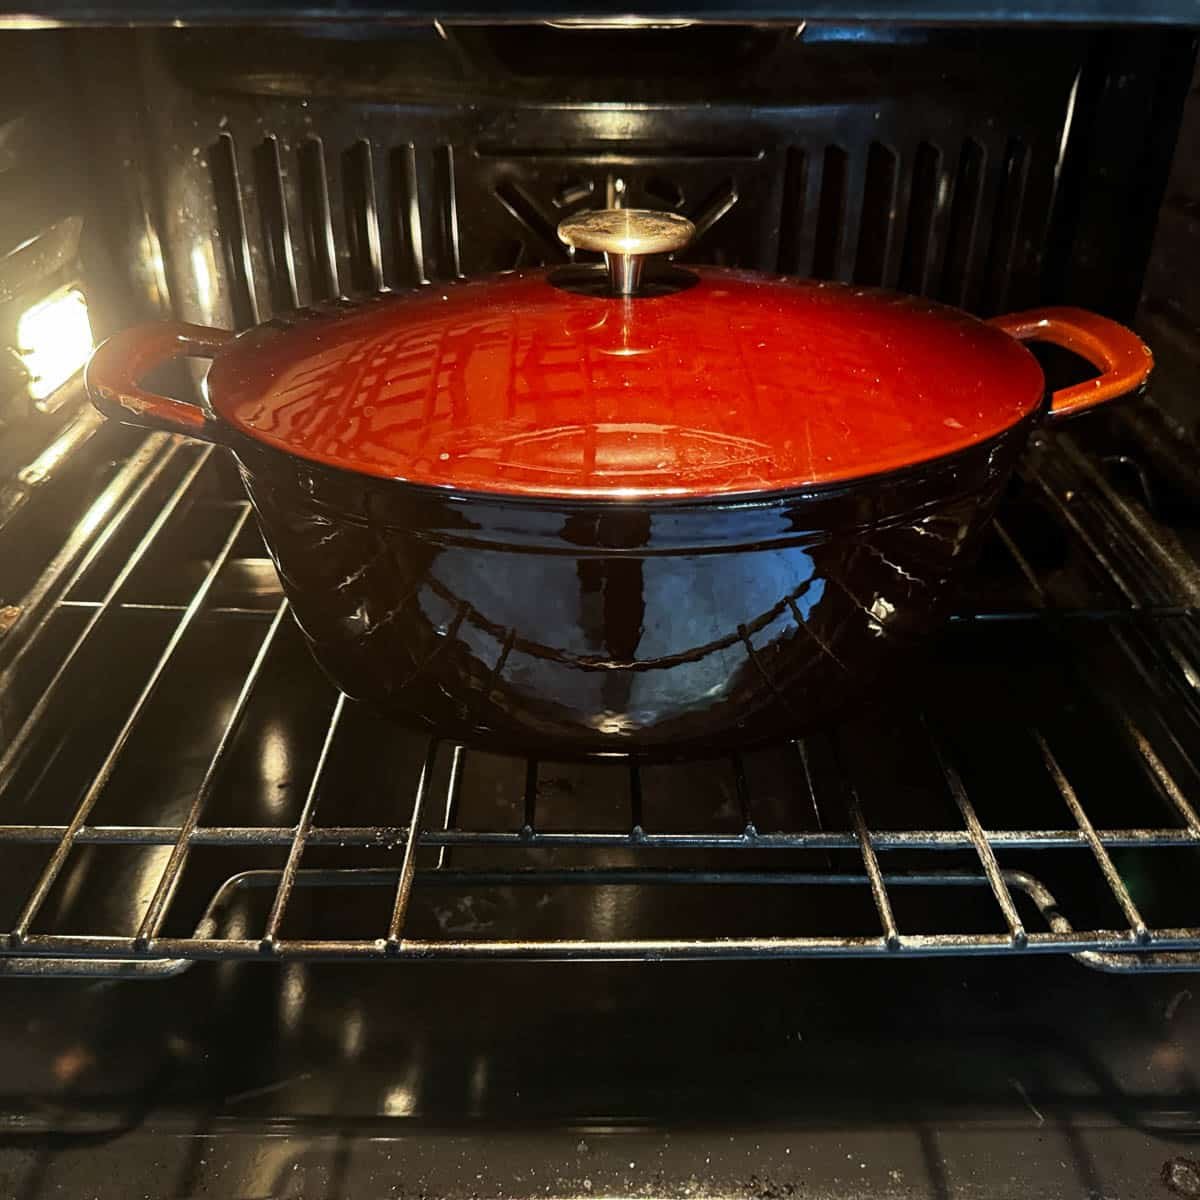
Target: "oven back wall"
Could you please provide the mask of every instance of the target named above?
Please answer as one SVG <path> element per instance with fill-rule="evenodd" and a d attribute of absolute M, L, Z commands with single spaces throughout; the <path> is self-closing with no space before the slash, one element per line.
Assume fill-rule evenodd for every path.
<path fill-rule="evenodd" d="M 290 29 L 91 31 L 73 35 L 68 50 L 91 129 L 94 177 L 106 181 L 109 239 L 118 238 L 140 297 L 187 320 L 242 328 L 302 303 L 567 258 L 553 231 L 559 220 L 580 209 L 615 204 L 677 210 L 699 227 L 689 259 L 902 288 L 987 314 L 1032 305 L 1046 294 L 1046 268 L 1071 261 L 1072 232 L 1096 208 L 1113 247 L 1135 245 L 1154 214 L 1137 210 L 1158 194 L 1173 133 L 1168 119 L 1147 143 L 1145 120 L 1180 70 L 1168 35 L 1152 31 L 1114 35 L 1074 31 L 696 27 L 661 31 L 601 32 L 526 26 L 423 28 L 348 25 L 324 32 Z M 1112 308 L 1106 257 L 1092 230 L 1090 291 Z M 1114 87 L 1122 103 L 1108 102 L 1102 141 L 1090 124 Z M 1166 146 L 1153 175 L 1142 162 L 1159 141 Z"/>
<path fill-rule="evenodd" d="M 0 979 L 0 1194 L 15 1196 L 712 1196 L 759 1197 L 1172 1196 L 1195 1180 L 1197 1005 L 1186 978 L 1112 978 L 1068 961 L 669 964 L 199 964 L 177 979 L 133 984 Z M 325 31 L 101 31 L 0 36 L 0 59 L 52 49 L 54 102 L 78 118 L 80 146 L 42 137 L 40 153 L 70 167 L 60 190 L 85 212 L 83 249 L 98 333 L 157 312 L 239 326 L 318 299 L 558 256 L 550 231 L 559 216 L 615 197 L 683 210 L 703 227 L 695 258 L 902 286 L 987 311 L 1024 306 L 1060 289 L 1076 303 L 1111 297 L 1110 252 L 1140 237 L 1156 180 L 1136 169 L 1172 138 L 1146 125 L 1174 33 L 672 30 L 642 38 L 539 29 L 417 31 L 339 26 Z M 187 809 L 262 627 L 245 611 L 188 644 L 201 686 L 178 676 L 98 819 L 172 821 Z M 296 821 L 333 699 L 300 651 L 270 669 L 270 698 L 205 821 Z M 168 848 L 80 846 L 54 902 L 82 928 L 136 927 Z M 237 491 L 207 478 L 128 599 L 176 602 L 208 567 Z M 75 795 L 62 774 L 87 772 L 104 729 L 80 739 L 65 707 L 29 766 L 39 785 L 6 792 L 5 820 L 66 820 Z M 321 819 L 401 821 L 412 791 L 388 777 L 369 790 L 335 770 Z M 135 689 L 169 614 L 96 666 L 98 711 L 121 719 L 114 691 Z M 728 887 L 701 903 L 635 897 L 653 919 L 707 916 L 692 932 L 722 929 L 759 902 Z M 202 852 L 178 924 L 234 870 L 283 863 L 280 844 L 250 853 Z M 235 554 L 230 607 L 270 609 L 279 599 L 259 547 Z M 698 798 L 736 816 L 733 787 L 700 766 L 670 793 L 681 823 L 695 825 Z M 830 922 L 830 904 L 801 893 L 753 912 L 755 930 Z M 51 848 L 9 846 L 0 905 L 19 904 Z M 520 822 L 521 770 L 501 789 L 496 762 L 472 779 L 477 799 Z M 1008 670 L 1018 649 L 1053 666 L 1033 613 L 990 649 Z M 1000 753 L 979 767 L 996 792 L 988 823 L 1020 822 L 1036 798 L 998 786 Z M 1151 783 L 1114 800 L 1119 826 L 1160 819 Z M 296 919 L 351 920 L 355 904 L 298 894 Z M 574 913 L 599 934 L 624 908 L 583 902 Z M 1085 280 L 1073 237 L 1085 210 L 1095 217 Z M 1010 695 L 1039 701 L 1044 716 L 1059 701 L 1021 676 Z M 961 640 L 947 646 L 965 695 L 975 679 Z M 1095 124 L 1100 98 L 1121 96 L 1121 128 Z M 1052 582 L 1074 577 L 1050 552 L 1033 563 Z M 470 924 L 482 917 L 434 898 L 426 908 Z M 578 784 L 578 803 L 612 799 L 609 784 Z M 570 792 L 553 771 L 541 803 L 552 808 Z M 1026 523 L 1066 539 L 1040 507 Z M 1163 707 L 1185 722 L 1191 710 L 1171 692 Z M 867 893 L 851 914 L 875 929 Z M 135 610 L 114 629 L 147 628 Z M 947 794 L 937 821 L 959 821 Z M 488 861 L 465 847 L 455 866 Z M 1190 859 L 1175 882 L 1187 902 Z M 1118 740 L 1094 733 L 1084 752 Z"/>

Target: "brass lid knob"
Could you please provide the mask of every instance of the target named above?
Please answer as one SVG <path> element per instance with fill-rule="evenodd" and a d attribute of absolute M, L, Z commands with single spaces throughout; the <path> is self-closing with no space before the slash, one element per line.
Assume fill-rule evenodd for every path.
<path fill-rule="evenodd" d="M 565 220 L 558 225 L 558 237 L 567 245 L 579 250 L 603 253 L 613 291 L 620 295 L 632 295 L 638 289 L 645 259 L 648 255 L 673 252 L 685 248 L 695 234 L 693 222 L 677 214 L 635 209 L 606 209 L 582 213 Z"/>

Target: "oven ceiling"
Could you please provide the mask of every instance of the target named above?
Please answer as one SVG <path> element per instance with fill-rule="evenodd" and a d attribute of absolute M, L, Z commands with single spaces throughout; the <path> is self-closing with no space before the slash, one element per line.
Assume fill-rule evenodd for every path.
<path fill-rule="evenodd" d="M 178 0 L 169 4 L 155 0 L 42 0 L 35 4 L 0 4 L 0 22 L 22 27 L 50 24 L 118 24 L 173 25 L 179 23 L 263 23 L 344 20 L 422 22 L 436 19 L 446 22 L 517 22 L 550 20 L 637 27 L 689 20 L 744 23 L 893 22 L 931 25 L 964 23 L 1006 25 L 1016 22 L 1099 25 L 1195 25 L 1200 19 L 1200 7 L 1195 0 L 814 0 L 799 6 L 791 0 L 692 0 L 688 3 L 649 2 L 567 5 L 548 0 L 525 0 L 517 6 L 497 0 L 472 0 L 468 3 L 424 0 L 409 0 L 405 4 L 377 3 L 372 0 L 308 0 L 304 3 L 270 0 L 241 3 L 236 0 Z"/>

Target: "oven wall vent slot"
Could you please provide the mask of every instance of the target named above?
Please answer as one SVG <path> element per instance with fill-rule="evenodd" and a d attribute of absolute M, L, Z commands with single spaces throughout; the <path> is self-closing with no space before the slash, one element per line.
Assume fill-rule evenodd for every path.
<path fill-rule="evenodd" d="M 984 276 L 985 280 L 982 307 L 989 313 L 1002 312 L 1008 308 L 1008 298 L 1019 247 L 1018 242 L 1030 168 L 1030 154 L 1028 148 L 1020 138 L 1010 138 L 1006 146 L 1001 166 Z"/>
<path fill-rule="evenodd" d="M 969 137 L 963 142 L 958 159 L 950 205 L 949 230 L 939 298 L 949 303 L 960 306 L 968 305 L 977 261 L 982 202 L 987 154 L 983 145 Z"/>
<path fill-rule="evenodd" d="M 241 329 L 255 325 L 259 319 L 251 263 L 250 247 L 235 144 L 232 134 L 223 131 L 209 150 L 209 156 L 212 184 L 217 214 L 217 226 L 220 256 L 224 267 L 233 321 L 236 328 Z"/>
<path fill-rule="evenodd" d="M 440 202 L 439 207 L 441 249 L 443 254 L 443 273 L 452 278 L 463 275 L 459 232 L 459 220 L 454 146 L 444 144 L 435 148 L 434 157 L 436 186 Z"/>
<path fill-rule="evenodd" d="M 408 143 L 393 150 L 390 156 L 390 183 L 392 199 L 392 210 L 390 216 L 393 227 L 396 281 L 399 286 L 412 286 L 429 281 L 426 269 L 415 145 Z"/>
<path fill-rule="evenodd" d="M 802 251 L 806 243 L 804 232 L 810 207 L 806 193 L 808 181 L 808 156 L 802 147 L 788 146 L 785 154 L 782 209 L 780 223 L 779 245 L 776 266 L 780 273 L 798 274 L 802 272 L 802 262 L 811 262 L 811 244 L 806 255 Z"/>
<path fill-rule="evenodd" d="M 300 180 L 302 223 L 305 251 L 310 270 L 313 301 L 335 299 L 340 293 L 329 188 L 323 144 L 318 137 L 305 139 L 300 147 L 298 157 Z"/>
<path fill-rule="evenodd" d="M 269 135 L 254 150 L 255 181 L 259 207 L 266 272 L 272 312 L 278 312 L 297 307 L 299 303 L 292 237 L 278 139 Z"/>
<path fill-rule="evenodd" d="M 372 148 L 367 140 L 359 140 L 342 154 L 342 169 L 350 278 L 353 289 L 363 293 L 378 292 L 384 285 L 383 264 Z"/>
<path fill-rule="evenodd" d="M 814 278 L 827 280 L 835 278 L 841 256 L 840 252 L 845 230 L 848 158 L 845 150 L 835 144 L 825 147 L 822 162 L 820 192 L 815 225 L 815 242 L 812 260 L 812 274 Z"/>
<path fill-rule="evenodd" d="M 885 283 L 885 272 L 893 243 L 897 212 L 898 156 L 893 150 L 879 142 L 872 142 L 867 153 L 858 240 L 853 277 L 854 282 L 877 287 Z"/>
<path fill-rule="evenodd" d="M 902 290 L 913 294 L 928 295 L 933 277 L 937 245 L 936 227 L 944 217 L 946 205 L 946 188 L 942 173 L 942 155 L 936 146 L 924 141 L 918 144 L 913 159 L 909 201 L 897 285 Z"/>

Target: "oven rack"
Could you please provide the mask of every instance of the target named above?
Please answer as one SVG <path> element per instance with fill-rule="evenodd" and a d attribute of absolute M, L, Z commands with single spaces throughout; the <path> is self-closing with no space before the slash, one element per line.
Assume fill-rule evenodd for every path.
<path fill-rule="evenodd" d="M 43 684 L 0 751 L 0 866 L 10 852 L 37 853 L 37 870 L 0 939 L 0 974 L 154 978 L 174 975 L 198 960 L 438 959 L 631 960 L 1059 954 L 1110 972 L 1200 969 L 1200 925 L 1145 912 L 1142 900 L 1157 870 L 1179 879 L 1179 854 L 1200 848 L 1190 751 L 1200 724 L 1196 617 L 1200 595 L 1189 561 L 1161 527 L 1111 485 L 1102 466 L 1064 435 L 1037 437 L 1023 482 L 1092 574 L 1088 604 L 1062 604 L 1077 584 L 1047 577 L 1002 512 L 996 541 L 1016 574 L 1025 604 L 968 607 L 954 619 L 959 629 L 1035 628 L 1074 654 L 1074 687 L 1107 715 L 1103 735 L 1135 766 L 1142 791 L 1120 809 L 1126 820 L 1095 819 L 1057 731 L 1033 722 L 1018 731 L 1050 796 L 1038 823 L 1010 829 L 982 817 L 943 714 L 922 709 L 907 736 L 934 765 L 946 819 L 918 828 L 895 828 L 869 811 L 855 781 L 852 752 L 837 732 L 779 750 L 803 810 L 817 816 L 806 828 L 768 828 L 744 758 L 726 761 L 737 811 L 722 827 L 660 826 L 646 793 L 645 769 L 632 762 L 597 768 L 621 813 L 604 829 L 544 822 L 543 780 L 557 767 L 528 760 L 503 820 L 460 822 L 463 785 L 477 752 L 433 737 L 421 742 L 413 785 L 393 797 L 395 820 L 383 825 L 339 821 L 347 778 L 335 766 L 337 744 L 359 709 L 312 671 L 312 705 L 325 706 L 324 732 L 294 820 L 248 825 L 204 820 L 225 779 L 249 710 L 271 674 L 273 654 L 295 631 L 276 584 L 261 586 L 248 601 L 229 597 L 229 576 L 263 564 L 247 505 L 221 476 L 222 460 L 209 448 L 157 434 L 143 442 L 121 487 L 98 498 L 74 557 L 58 557 L 20 608 L 22 639 L 0 643 L 5 687 L 41 655 L 52 660 Z M 257 628 L 254 653 L 185 809 L 168 819 L 123 823 L 94 819 L 182 649 L 203 622 Z M 766 893 L 804 913 L 804 931 L 730 934 L 692 926 L 673 936 L 589 926 L 581 931 L 437 932 L 413 916 L 415 897 L 525 893 L 553 899 L 589 889 L 659 896 L 676 887 L 703 893 L 719 911 L 722 893 Z M 108 621 L 151 614 L 170 628 L 66 820 L 34 823 L 22 808 L 30 758 L 85 656 L 95 655 Z M 64 878 L 75 857 L 93 848 L 98 858 L 129 847 L 156 851 L 122 920 L 100 930 L 62 919 Z M 217 531 L 189 596 L 159 601 L 141 599 L 134 585 L 166 550 L 189 554 L 189 521 Z M 346 935 L 291 929 L 298 897 L 317 915 L 330 892 L 381 895 L 387 911 Z M 912 895 L 986 897 L 995 929 L 908 926 L 897 901 Z M 249 859 L 206 892 L 193 928 L 171 930 L 189 861 L 207 849 Z M 1064 852 L 1105 898 L 1116 921 L 1090 920 L 1093 905 L 1045 881 L 1040 863 Z M 846 930 L 839 921 L 843 897 L 869 897 L 874 928 Z M 1111 687 L 1111 655 L 1142 688 L 1137 704 Z M 306 866 L 306 853 L 351 857 L 356 850 L 373 853 L 372 864 Z M 56 614 L 75 620 L 73 639 L 56 641 Z M 100 647 L 103 669 L 123 670 L 122 652 Z M 840 899 L 832 906 L 806 904 L 805 897 L 830 891 Z M 249 853 L 282 856 L 281 864 L 264 869 Z M 256 918 L 245 917 L 257 899 L 270 904 Z M 1009 730 L 993 752 L 1013 753 Z M 61 917 L 45 921 L 53 898 Z M 83 587 L 98 572 L 104 587 Z"/>

